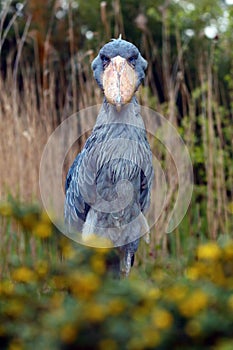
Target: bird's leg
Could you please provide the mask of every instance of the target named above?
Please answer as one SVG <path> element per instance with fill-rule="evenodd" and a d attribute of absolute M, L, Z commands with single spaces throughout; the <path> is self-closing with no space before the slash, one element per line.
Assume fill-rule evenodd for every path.
<path fill-rule="evenodd" d="M 150 244 L 150 232 L 147 232 L 143 237 L 143 238 L 146 243 L 146 244 Z"/>
<path fill-rule="evenodd" d="M 131 267 L 131 263 L 133 254 L 132 253 L 128 251 L 127 253 L 126 251 L 125 258 L 125 264 L 126 276 L 128 276 L 130 272 Z"/>
<path fill-rule="evenodd" d="M 120 273 L 121 277 L 125 278 L 128 277 L 131 269 L 132 264 L 133 252 L 127 251 L 128 250 L 124 250 L 120 252 Z"/>

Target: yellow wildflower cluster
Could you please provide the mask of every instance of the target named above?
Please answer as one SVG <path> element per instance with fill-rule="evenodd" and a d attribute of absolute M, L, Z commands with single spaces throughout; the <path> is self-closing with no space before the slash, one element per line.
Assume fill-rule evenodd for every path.
<path fill-rule="evenodd" d="M 74 324 L 70 323 L 67 323 L 61 328 L 60 333 L 61 340 L 66 343 L 73 343 L 75 340 L 77 336 L 78 329 L 77 328 Z"/>
<path fill-rule="evenodd" d="M 60 243 L 61 249 L 61 251 L 63 258 L 67 259 L 71 259 L 71 260 L 75 258 L 76 253 L 75 249 L 70 240 L 69 240 L 64 237 L 65 238 L 62 238 Z"/>
<path fill-rule="evenodd" d="M 144 350 L 145 348 L 149 348 L 156 349 L 157 345 L 159 345 L 161 341 L 161 336 L 159 332 L 152 327 L 148 326 L 148 327 L 142 330 L 141 330 L 140 334 L 137 335 L 132 337 L 129 341 L 126 347 L 130 350 Z"/>
<path fill-rule="evenodd" d="M 23 345 L 21 340 L 19 339 L 15 339 L 10 343 L 9 348 L 9 350 L 22 350 L 24 349 L 24 345 Z"/>
<path fill-rule="evenodd" d="M 84 274 L 77 272 L 73 272 L 67 279 L 67 283 L 71 291 L 76 297 L 84 299 L 89 299 L 93 294 L 93 293 L 97 291 L 100 286 L 101 282 L 97 274 L 91 272 Z"/>
<path fill-rule="evenodd" d="M 106 270 L 106 265 L 104 257 L 102 254 L 96 254 L 92 257 L 91 258 L 90 263 L 93 271 L 98 274 L 104 274 Z"/>
<path fill-rule="evenodd" d="M 183 301 L 185 297 L 188 293 L 189 289 L 188 286 L 183 285 L 179 284 L 176 284 L 172 286 L 166 291 L 164 296 L 166 300 L 171 301 L 177 303 L 179 303 Z"/>
<path fill-rule="evenodd" d="M 24 304 L 19 300 L 17 299 L 13 299 L 9 301 L 6 308 L 6 314 L 9 316 L 13 317 L 17 317 L 22 313 L 24 308 Z"/>
<path fill-rule="evenodd" d="M 34 271 L 26 266 L 22 266 L 13 270 L 12 275 L 13 280 L 17 281 L 18 282 L 26 282 L 24 283 L 32 282 L 34 281 L 36 276 L 35 275 Z"/>
<path fill-rule="evenodd" d="M 0 204 L 0 216 L 5 217 L 12 217 L 16 222 L 20 224 L 24 231 L 30 231 L 37 237 L 42 238 L 47 238 L 51 236 L 53 227 L 50 219 L 46 211 L 42 210 L 42 211 L 37 208 L 31 207 L 33 208 L 25 208 L 20 206 L 14 202 L 4 202 Z"/>
<path fill-rule="evenodd" d="M 213 261 L 218 260 L 221 256 L 221 249 L 217 244 L 216 242 L 210 242 L 199 246 L 197 249 L 197 257 L 200 259 L 204 259 Z"/>
<path fill-rule="evenodd" d="M 90 301 L 89 303 L 85 304 L 85 307 L 83 311 L 84 315 L 84 317 L 88 322 L 97 323 L 101 322 L 106 318 L 107 312 L 108 311 L 106 305 L 102 303 L 99 303 Z"/>
<path fill-rule="evenodd" d="M 189 317 L 195 316 L 197 314 L 205 308 L 208 304 L 208 295 L 201 290 L 195 290 L 185 296 L 179 306 L 179 309 L 182 315 Z"/>
<path fill-rule="evenodd" d="M 165 329 L 170 328 L 173 322 L 173 318 L 171 314 L 167 310 L 158 308 L 157 309 L 153 311 L 151 316 L 152 324 L 157 328 L 161 330 Z"/>
<path fill-rule="evenodd" d="M 11 282 L 13 281 L 5 280 L 0 283 L 0 295 L 12 295 L 14 292 L 14 284 Z"/>
<path fill-rule="evenodd" d="M 190 319 L 192 320 L 188 321 L 187 325 L 185 326 L 185 330 L 188 335 L 192 337 L 198 337 L 201 333 L 201 327 L 200 322 L 199 322 L 196 320 Z"/>
<path fill-rule="evenodd" d="M 11 207 L 10 203 L 0 203 L 0 215 L 4 217 L 8 217 L 12 215 L 13 214 L 12 205 Z"/>
<path fill-rule="evenodd" d="M 33 229 L 33 231 L 34 235 L 40 238 L 47 238 L 51 236 L 52 232 L 52 230 L 51 223 L 43 222 L 39 222 Z"/>
<path fill-rule="evenodd" d="M 38 224 L 39 218 L 38 213 L 34 212 L 29 212 L 22 215 L 18 216 L 18 220 L 21 224 L 24 229 L 27 230 L 31 230 L 35 227 L 34 226 Z"/>
<path fill-rule="evenodd" d="M 83 243 L 91 247 L 105 248 L 109 248 L 113 247 L 113 244 L 111 240 L 107 238 L 103 237 L 101 237 L 93 233 L 94 234 L 90 234 L 83 238 Z"/>
<path fill-rule="evenodd" d="M 110 300 L 107 305 L 109 314 L 114 316 L 119 315 L 123 312 L 126 306 L 126 304 L 124 300 L 121 298 L 117 297 L 115 298 Z"/>
<path fill-rule="evenodd" d="M 100 341 L 98 345 L 99 349 L 100 350 L 105 350 L 107 349 L 116 350 L 118 349 L 118 345 L 117 345 L 116 341 L 110 338 L 105 338 Z"/>
<path fill-rule="evenodd" d="M 226 246 L 222 248 L 214 242 L 210 242 L 205 244 L 201 245 L 197 248 L 197 256 L 198 260 L 191 266 L 186 269 L 186 276 L 191 280 L 196 280 L 206 279 L 221 286 L 226 285 L 233 286 L 233 278 L 228 275 L 232 275 L 233 267 L 233 245 L 230 241 Z"/>

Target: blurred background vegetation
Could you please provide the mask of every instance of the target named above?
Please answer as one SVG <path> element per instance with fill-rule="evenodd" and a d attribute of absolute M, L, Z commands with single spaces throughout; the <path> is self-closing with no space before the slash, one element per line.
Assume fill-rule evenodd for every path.
<path fill-rule="evenodd" d="M 232 49 L 233 7 L 230 0 L 210 0 L 198 1 L 178 0 L 162 1 L 158 0 L 132 1 L 88 1 L 50 0 L 21 2 L 1 0 L 0 43 L 0 101 L 0 128 L 1 132 L 0 187 L 1 198 L 6 199 L 9 193 L 23 201 L 40 201 L 38 182 L 39 165 L 43 148 L 49 136 L 58 124 L 74 112 L 102 101 L 102 95 L 92 77 L 91 62 L 103 44 L 121 33 L 123 37 L 137 45 L 149 64 L 146 80 L 138 95 L 140 103 L 154 109 L 163 115 L 177 127 L 189 150 L 193 164 L 195 185 L 193 197 L 188 213 L 172 238 L 164 234 L 164 222 L 171 207 L 167 205 L 157 224 L 156 233 L 151 248 L 156 256 L 155 245 L 165 254 L 170 250 L 180 254 L 187 238 L 189 242 L 198 238 L 210 238 L 215 239 L 220 235 L 230 234 L 232 230 L 232 217 L 233 195 L 232 190 L 233 170 L 232 161 L 233 57 Z M 165 164 L 168 185 L 174 195 L 177 188 L 174 179 L 174 172 L 168 170 L 172 167 L 171 160 Z M 154 152 L 161 162 L 165 157 L 157 142 L 151 145 Z M 64 175 L 78 150 L 78 146 L 66 160 L 64 167 Z M 170 200 L 171 205 L 175 202 Z"/>
<path fill-rule="evenodd" d="M 0 5 L 0 209 L 0 317 L 3 322 L 0 326 L 0 342 L 3 349 L 31 349 L 36 340 L 37 349 L 124 349 L 207 349 L 232 350 L 233 305 L 232 252 L 233 206 L 232 126 L 233 118 L 233 0 L 150 0 L 102 1 L 67 0 L 15 1 L 1 0 Z M 185 217 L 174 233 L 167 235 L 164 230 L 167 217 L 172 207 L 177 190 L 177 182 L 172 161 L 158 142 L 149 134 L 153 152 L 165 170 L 170 198 L 153 230 L 150 246 L 146 247 L 143 242 L 138 252 L 134 271 L 128 281 L 113 280 L 106 275 L 107 253 L 74 245 L 59 234 L 42 208 L 38 183 L 40 159 L 49 136 L 60 123 L 76 111 L 102 102 L 102 94 L 92 77 L 91 62 L 102 45 L 121 33 L 124 39 L 134 43 L 149 63 L 146 79 L 138 94 L 139 102 L 161 113 L 176 127 L 189 149 L 194 170 L 194 190 L 191 204 Z M 77 144 L 64 162 L 64 176 L 81 145 Z M 157 198 L 151 198 L 153 206 Z"/>

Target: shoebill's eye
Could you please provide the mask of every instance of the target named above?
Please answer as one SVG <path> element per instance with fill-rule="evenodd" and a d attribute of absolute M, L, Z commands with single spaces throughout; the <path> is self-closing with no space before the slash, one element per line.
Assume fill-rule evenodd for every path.
<path fill-rule="evenodd" d="M 129 64 L 133 67 L 135 67 L 136 63 L 136 61 L 137 57 L 135 56 L 130 56 L 127 60 Z"/>
<path fill-rule="evenodd" d="M 103 67 L 104 68 L 106 68 L 110 62 L 110 58 L 107 56 L 102 54 L 100 57 L 102 61 Z"/>

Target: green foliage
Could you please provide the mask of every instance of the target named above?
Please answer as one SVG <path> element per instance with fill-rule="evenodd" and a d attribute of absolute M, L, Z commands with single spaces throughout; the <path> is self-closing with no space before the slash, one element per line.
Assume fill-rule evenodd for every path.
<path fill-rule="evenodd" d="M 106 263 L 109 253 L 108 249 L 92 249 L 77 245 L 57 234 L 39 208 L 24 206 L 14 203 L 2 203 L 0 209 L 2 223 L 8 222 L 13 226 L 16 221 L 21 227 L 16 238 L 19 245 L 24 234 L 30 234 L 31 259 L 23 259 L 25 252 L 21 250 L 19 261 L 11 263 L 12 251 L 8 252 L 7 259 L 8 264 L 6 271 L 1 271 L 2 277 L 0 284 L 0 315 L 1 319 L 0 334 L 1 345 L 5 349 L 31 349 L 36 343 L 36 349 L 116 349 L 211 349 L 226 349 L 232 345 L 233 307 L 232 281 L 233 261 L 233 244 L 231 240 L 225 240 L 220 244 L 209 242 L 197 246 L 195 254 L 177 270 L 173 262 L 173 273 L 168 269 L 169 259 L 160 265 L 151 265 L 146 275 L 135 269 L 128 280 L 113 279 L 108 273 Z M 40 245 L 47 254 L 52 245 L 59 243 L 62 259 L 55 255 L 53 260 L 49 260 L 47 255 L 33 255 L 32 251 Z M 10 237 L 10 230 L 3 233 Z M 36 236 L 36 242 L 32 242 Z M 41 229 L 36 231 L 36 227 Z"/>

